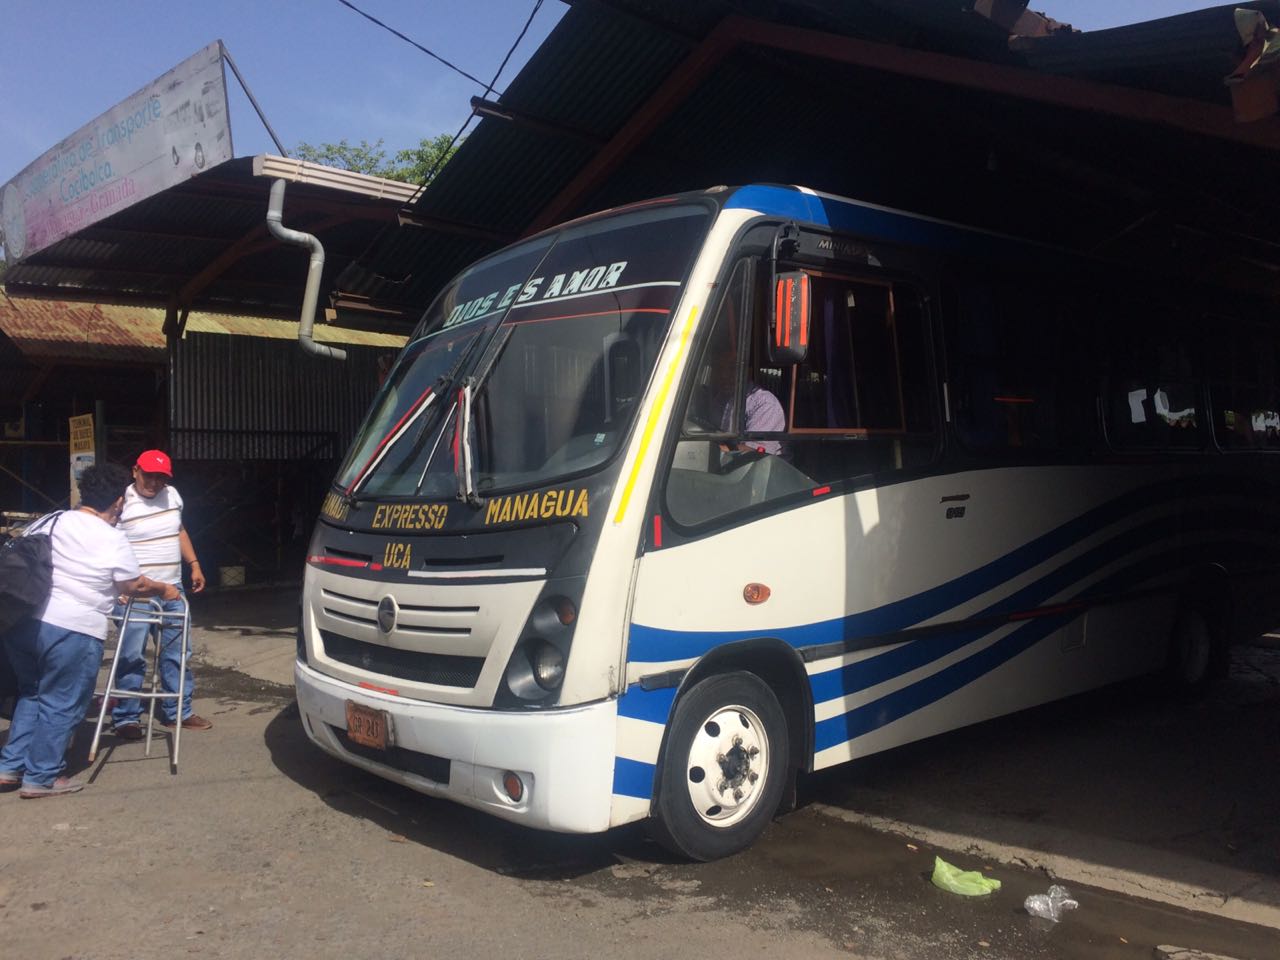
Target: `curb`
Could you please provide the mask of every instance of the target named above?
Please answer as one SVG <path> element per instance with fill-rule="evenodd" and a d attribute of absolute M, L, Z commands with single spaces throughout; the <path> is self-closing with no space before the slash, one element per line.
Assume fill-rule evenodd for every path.
<path fill-rule="evenodd" d="M 1044 872 L 1049 877 L 1227 919 L 1280 930 L 1280 884 L 1273 878 L 1160 851 L 1129 842 L 1088 837 L 1063 830 L 1031 829 L 1029 839 L 1036 843 L 1035 847 L 992 841 L 1003 831 L 998 821 L 976 815 L 959 818 L 953 813 L 946 814 L 951 823 L 963 818 L 963 832 L 938 829 L 886 816 L 862 813 L 825 804 L 814 804 L 809 808 L 829 817 L 905 837 L 942 849 Z M 1055 851 L 1060 850 L 1089 850 L 1090 860 Z M 1143 864 L 1147 871 L 1158 866 L 1160 874 L 1118 866 L 1125 863 Z M 1194 878 L 1179 881 L 1172 877 Z"/>

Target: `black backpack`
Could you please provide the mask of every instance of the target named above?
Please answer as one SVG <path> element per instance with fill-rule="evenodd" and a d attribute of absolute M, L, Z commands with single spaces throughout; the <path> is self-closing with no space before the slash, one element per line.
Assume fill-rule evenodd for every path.
<path fill-rule="evenodd" d="M 0 546 L 0 632 L 6 631 L 20 620 L 33 614 L 48 598 L 51 590 L 53 569 L 51 536 L 62 511 L 36 520 L 24 535 L 11 539 Z"/>

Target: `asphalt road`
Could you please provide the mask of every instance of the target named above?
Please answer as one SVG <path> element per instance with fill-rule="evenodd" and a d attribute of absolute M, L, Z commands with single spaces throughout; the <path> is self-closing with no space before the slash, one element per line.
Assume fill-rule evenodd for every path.
<path fill-rule="evenodd" d="M 1240 958 L 1280 957 L 1280 931 L 1070 883 L 1081 907 L 1057 926 L 1025 915 L 1022 899 L 1052 882 L 1044 872 L 973 853 L 948 851 L 892 831 L 921 828 L 945 834 L 964 819 L 1012 843 L 1037 831 L 1147 849 L 1196 863 L 1280 878 L 1274 807 L 1279 694 L 1264 650 L 1261 673 L 1239 667 L 1228 697 L 1193 708 L 1176 707 L 1127 687 L 987 724 L 815 778 L 804 787 L 805 806 L 775 823 L 755 849 L 728 861 L 700 866 L 674 862 L 634 827 L 584 839 L 531 832 L 403 789 L 329 759 L 306 743 L 288 689 L 205 665 L 196 710 L 216 721 L 214 731 L 184 735 L 180 773 L 171 776 L 163 745 L 148 759 L 141 744 L 106 741 L 88 789 L 78 796 L 35 802 L 0 794 L 0 956 L 17 958 L 391 958 L 428 956 L 530 958 L 628 957 L 1149 958 L 1156 944 L 1172 943 Z M 943 892 L 927 882 L 935 854 L 1001 879 L 1002 890 L 974 900 Z M 1195 729 L 1217 731 L 1209 740 L 1178 741 Z M 881 831 L 840 818 L 880 817 Z M 1186 819 L 1186 836 L 1163 834 Z"/>

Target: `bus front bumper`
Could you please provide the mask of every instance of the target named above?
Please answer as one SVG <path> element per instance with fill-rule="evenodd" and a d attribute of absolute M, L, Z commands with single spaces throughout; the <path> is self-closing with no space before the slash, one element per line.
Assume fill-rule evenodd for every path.
<path fill-rule="evenodd" d="M 616 729 L 616 701 L 610 700 L 581 706 L 533 712 L 512 712 L 466 708 L 407 699 L 335 680 L 298 661 L 295 665 L 295 686 L 304 730 L 315 744 L 338 759 L 425 794 L 444 798 L 532 827 L 572 833 L 601 832 L 609 828 Z M 347 700 L 387 715 L 390 749 L 383 751 L 353 743 L 347 736 Z M 512 801 L 502 783 L 505 773 L 515 772 L 524 784 L 523 797 Z"/>

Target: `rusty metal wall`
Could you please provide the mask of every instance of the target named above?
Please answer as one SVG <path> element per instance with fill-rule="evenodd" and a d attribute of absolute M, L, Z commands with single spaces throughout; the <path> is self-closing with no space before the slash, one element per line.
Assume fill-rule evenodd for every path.
<path fill-rule="evenodd" d="M 378 358 L 395 354 L 392 348 L 345 346 L 349 357 L 342 363 L 305 354 L 296 341 L 191 333 L 170 348 L 170 443 L 172 455 L 181 460 L 332 460 L 341 456 L 357 429 L 378 387 Z"/>

